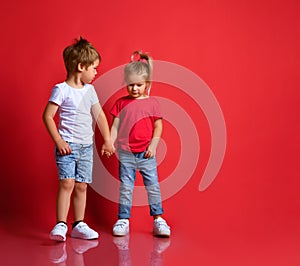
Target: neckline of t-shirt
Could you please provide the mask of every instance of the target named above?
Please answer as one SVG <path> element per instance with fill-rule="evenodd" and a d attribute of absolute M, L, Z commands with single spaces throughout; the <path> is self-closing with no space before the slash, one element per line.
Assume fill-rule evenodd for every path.
<path fill-rule="evenodd" d="M 71 86 L 65 81 L 64 80 L 64 84 L 70 88 L 77 91 L 82 90 L 86 88 L 87 88 L 87 85 L 89 85 L 85 83 L 82 88 L 75 88 Z"/>
<path fill-rule="evenodd" d="M 133 100 L 140 100 L 138 101 L 143 100 L 151 99 L 150 98 L 150 96 L 142 98 L 138 98 L 130 97 L 127 96 L 128 99 Z"/>

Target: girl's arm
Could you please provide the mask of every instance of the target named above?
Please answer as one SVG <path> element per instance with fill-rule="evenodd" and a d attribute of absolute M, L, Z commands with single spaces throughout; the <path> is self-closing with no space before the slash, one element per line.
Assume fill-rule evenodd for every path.
<path fill-rule="evenodd" d="M 151 141 L 148 147 L 144 156 L 146 158 L 150 158 L 155 156 L 156 154 L 156 150 L 162 134 L 163 126 L 162 119 L 157 119 L 154 123 L 154 127 L 153 136 Z"/>
<path fill-rule="evenodd" d="M 47 130 L 54 142 L 61 155 L 67 155 L 71 153 L 72 151 L 68 143 L 63 140 L 58 131 L 54 119 L 56 113 L 59 107 L 59 106 L 49 101 L 45 108 L 43 115 L 43 121 L 45 125 Z"/>
<path fill-rule="evenodd" d="M 96 122 L 98 126 L 102 136 L 104 140 L 104 143 L 101 150 L 101 155 L 111 156 L 114 152 L 115 150 L 112 144 L 110 132 L 107 120 L 104 112 L 100 105 L 100 103 L 98 103 L 92 106 L 92 112 L 95 118 Z"/>
<path fill-rule="evenodd" d="M 113 144 L 114 144 L 117 138 L 118 134 L 118 130 L 120 122 L 120 119 L 118 117 L 114 117 L 111 129 L 111 140 Z"/>

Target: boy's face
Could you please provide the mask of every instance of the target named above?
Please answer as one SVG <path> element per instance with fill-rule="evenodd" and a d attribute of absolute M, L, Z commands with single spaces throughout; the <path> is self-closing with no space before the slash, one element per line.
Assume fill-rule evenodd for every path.
<path fill-rule="evenodd" d="M 84 67 L 81 73 L 81 81 L 84 83 L 91 83 L 94 79 L 97 74 L 97 68 L 99 65 L 99 60 L 97 59 L 93 64 L 88 67 Z"/>
<path fill-rule="evenodd" d="M 139 75 L 133 74 L 129 76 L 126 81 L 127 83 L 127 90 L 130 96 L 137 99 L 147 96 L 146 91 L 148 86 L 148 82 L 146 82 L 144 77 L 143 75 Z"/>

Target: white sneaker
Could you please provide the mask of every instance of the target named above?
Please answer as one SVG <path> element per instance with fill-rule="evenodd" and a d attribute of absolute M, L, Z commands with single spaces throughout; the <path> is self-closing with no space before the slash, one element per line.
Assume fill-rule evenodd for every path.
<path fill-rule="evenodd" d="M 127 219 L 118 219 L 116 223 L 114 224 L 113 231 L 113 235 L 116 236 L 124 236 L 128 234 L 129 232 L 129 220 Z"/>
<path fill-rule="evenodd" d="M 56 224 L 50 233 L 50 238 L 51 240 L 62 241 L 66 241 L 66 236 L 68 229 L 67 225 L 63 223 L 59 223 L 57 224 Z"/>
<path fill-rule="evenodd" d="M 170 227 L 168 226 L 166 222 L 163 218 L 160 217 L 154 220 L 153 230 L 153 234 L 156 236 L 160 236 L 169 237 L 171 233 L 170 231 Z"/>
<path fill-rule="evenodd" d="M 87 239 L 85 240 L 93 239 L 97 239 L 99 236 L 99 234 L 88 226 L 86 223 L 82 222 L 80 222 L 74 227 L 71 233 L 71 237 L 76 238 Z"/>

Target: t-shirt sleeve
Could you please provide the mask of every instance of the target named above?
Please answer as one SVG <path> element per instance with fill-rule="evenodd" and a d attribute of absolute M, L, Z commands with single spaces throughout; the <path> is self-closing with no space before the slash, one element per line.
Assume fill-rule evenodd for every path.
<path fill-rule="evenodd" d="M 153 98 L 153 114 L 154 120 L 162 119 L 162 116 L 159 102 L 158 101 L 156 98 Z"/>
<path fill-rule="evenodd" d="M 120 107 L 120 100 L 117 100 L 114 104 L 110 111 L 110 114 L 114 117 L 119 117 Z"/>
<path fill-rule="evenodd" d="M 54 103 L 60 106 L 62 104 L 63 100 L 63 94 L 61 90 L 58 86 L 55 86 L 52 90 L 52 91 L 49 101 Z"/>
<path fill-rule="evenodd" d="M 91 91 L 91 104 L 93 105 L 98 103 L 99 101 L 99 99 L 94 87 L 95 86 L 92 86 Z"/>

